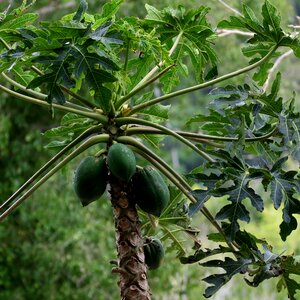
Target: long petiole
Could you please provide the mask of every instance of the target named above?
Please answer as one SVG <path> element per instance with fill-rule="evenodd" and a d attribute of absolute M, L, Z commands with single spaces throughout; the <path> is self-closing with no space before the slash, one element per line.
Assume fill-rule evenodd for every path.
<path fill-rule="evenodd" d="M 41 175 L 53 164 L 61 157 L 79 143 L 88 137 L 92 134 L 97 132 L 102 126 L 103 125 L 96 125 L 96 126 L 89 128 L 71 142 L 54 156 L 44 165 L 23 184 L 19 189 L 15 191 L 13 195 L 4 202 L 0 207 L 0 211 L 6 207 L 8 205 L 18 196 L 33 182 Z"/>
<path fill-rule="evenodd" d="M 49 108 L 52 106 L 54 108 L 59 109 L 59 110 L 73 113 L 87 117 L 98 121 L 104 124 L 106 124 L 108 121 L 107 117 L 104 116 L 98 113 L 91 112 L 87 111 L 83 111 L 79 109 L 74 108 L 67 105 L 62 105 L 54 103 L 50 104 L 45 101 L 31 97 L 18 93 L 9 89 L 2 85 L 0 85 L 0 89 L 10 95 L 25 101 L 28 102 L 42 106 Z"/>
<path fill-rule="evenodd" d="M 0 215 L 0 221 L 1 221 L 7 216 L 26 199 L 45 182 L 58 171 L 64 166 L 77 156 L 90 147 L 98 143 L 107 142 L 109 139 L 109 135 L 105 134 L 101 134 L 103 135 L 94 136 L 92 137 L 82 144 L 71 153 L 67 156 L 59 163 L 47 173 L 37 182 L 24 194 L 18 199 L 7 209 Z"/>
<path fill-rule="evenodd" d="M 123 118 L 119 118 L 115 119 L 115 121 L 117 125 L 133 124 L 145 125 L 151 127 L 156 128 L 167 134 L 172 136 L 188 146 L 205 159 L 211 162 L 215 161 L 207 154 L 201 150 L 196 146 L 188 140 L 174 131 L 166 127 L 146 120 L 130 117 L 125 117 Z"/>
<path fill-rule="evenodd" d="M 90 102 L 86 99 L 74 92 L 67 88 L 67 87 L 60 85 L 61 88 L 68 94 L 83 104 L 87 107 L 91 109 L 94 109 L 95 107 L 95 105 Z"/>
<path fill-rule="evenodd" d="M 24 86 L 14 80 L 2 72 L 1 74 L 5 79 L 6 80 L 14 86 L 26 93 L 33 96 L 37 99 L 42 100 L 46 100 L 47 96 L 48 95 L 32 90 L 33 89 L 28 89 Z M 91 109 L 72 103 L 67 101 L 65 105 L 69 107 L 82 110 L 89 111 L 91 112 Z"/>
<path fill-rule="evenodd" d="M 118 108 L 129 99 L 131 98 L 140 91 L 145 88 L 149 85 L 151 84 L 159 78 L 169 70 L 173 67 L 174 67 L 174 63 L 173 65 L 168 66 L 155 76 L 150 79 L 142 84 L 143 85 L 139 85 L 139 87 L 133 90 L 128 94 L 120 99 L 116 106 Z"/>
<path fill-rule="evenodd" d="M 159 69 L 164 63 L 164 61 L 161 61 L 158 65 L 153 68 L 140 82 L 135 86 L 131 92 L 135 91 L 137 89 L 151 78 Z M 176 38 L 172 47 L 169 51 L 169 56 L 171 56 L 177 47 L 182 37 L 183 33 L 183 31 L 181 31 Z"/>
<path fill-rule="evenodd" d="M 237 137 L 232 137 L 220 136 L 208 135 L 200 133 L 194 133 L 176 130 L 175 132 L 180 135 L 191 140 L 202 143 L 208 142 L 209 140 L 226 141 L 237 141 L 240 139 Z M 167 134 L 165 133 L 160 130 L 159 129 L 141 126 L 142 127 L 135 127 L 129 128 L 126 130 L 126 134 L 128 135 L 149 134 L 154 134 L 163 135 Z M 266 134 L 261 136 L 245 138 L 245 142 L 252 142 L 264 140 L 268 139 L 269 137 L 273 136 L 277 129 L 276 125 L 271 131 Z M 220 144 L 214 144 L 216 145 L 211 144 L 214 146 L 218 147 L 223 146 Z"/>
<path fill-rule="evenodd" d="M 278 46 L 276 45 L 261 59 L 255 63 L 243 68 L 224 75 L 201 84 L 200 84 L 171 93 L 153 99 L 148 101 L 149 102 L 142 103 L 135 106 L 130 110 L 132 111 L 128 111 L 128 115 L 132 115 L 148 107 L 166 100 L 169 99 L 188 93 L 208 87 L 223 81 L 250 71 L 268 60 L 276 50 Z"/>
<path fill-rule="evenodd" d="M 70 95 L 88 107 L 93 109 L 94 107 L 94 105 L 84 98 L 76 93 L 72 92 L 71 90 L 64 86 L 60 85 L 61 88 Z M 31 70 L 32 70 L 38 74 L 39 76 L 43 75 L 43 72 L 36 67 L 35 66 L 31 66 Z M 11 50 L 12 48 L 1 38 L 0 37 L 0 42 L 5 46 L 7 50 Z"/>

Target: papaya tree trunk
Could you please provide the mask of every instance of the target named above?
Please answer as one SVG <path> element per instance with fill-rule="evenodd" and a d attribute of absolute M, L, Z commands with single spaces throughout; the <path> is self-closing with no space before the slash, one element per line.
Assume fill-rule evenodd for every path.
<path fill-rule="evenodd" d="M 111 200 L 115 220 L 116 238 L 116 243 L 118 255 L 118 266 L 112 270 L 115 273 L 119 273 L 120 277 L 118 283 L 122 300 L 151 300 L 147 276 L 147 265 L 145 264 L 145 260 L 143 248 L 143 238 L 141 232 L 140 223 L 135 205 L 129 201 L 128 187 L 127 184 L 112 176 L 109 177 Z"/>

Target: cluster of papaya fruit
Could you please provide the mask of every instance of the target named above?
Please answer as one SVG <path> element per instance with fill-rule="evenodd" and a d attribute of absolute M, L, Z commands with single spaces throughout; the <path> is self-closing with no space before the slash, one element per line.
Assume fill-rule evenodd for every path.
<path fill-rule="evenodd" d="M 131 149 L 124 144 L 116 143 L 109 147 L 107 156 L 102 155 L 101 157 L 88 156 L 83 159 L 78 166 L 75 172 L 73 184 L 75 192 L 80 200 L 83 206 L 85 206 L 101 197 L 105 191 L 108 179 L 108 172 L 111 172 L 112 175 L 128 183 L 132 188 L 132 195 L 129 197 L 145 212 L 153 215 L 159 217 L 169 202 L 170 195 L 168 187 L 164 180 L 158 171 L 151 166 L 147 166 L 143 168 L 137 168 L 135 156 Z"/>
<path fill-rule="evenodd" d="M 107 185 L 109 172 L 114 176 L 122 180 L 131 185 L 132 195 L 130 195 L 130 199 L 139 206 L 140 209 L 149 214 L 159 217 L 168 204 L 170 196 L 168 187 L 164 180 L 158 171 L 151 166 L 147 166 L 143 168 L 136 166 L 136 161 L 135 156 L 131 149 L 124 144 L 116 143 L 108 148 L 107 155 L 102 155 L 98 157 L 90 156 L 85 157 L 79 164 L 75 172 L 73 182 L 74 190 L 81 202 L 83 206 L 85 206 L 101 197 L 104 193 Z M 159 267 L 164 256 L 164 249 L 160 240 L 155 237 L 147 237 L 144 241 L 144 246 L 145 262 L 148 266 L 150 270 L 155 269 Z"/>

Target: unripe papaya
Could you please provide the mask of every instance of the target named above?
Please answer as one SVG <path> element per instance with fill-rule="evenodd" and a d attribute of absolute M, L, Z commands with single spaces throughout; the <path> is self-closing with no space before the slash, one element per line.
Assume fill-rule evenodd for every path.
<path fill-rule="evenodd" d="M 75 172 L 73 183 L 74 190 L 76 194 L 80 200 L 83 206 L 85 206 L 92 202 L 96 200 L 105 192 L 107 181 L 107 170 L 106 163 L 103 157 L 97 158 L 93 156 L 86 156 L 80 163 L 77 168 Z"/>
<path fill-rule="evenodd" d="M 150 166 L 147 166 L 142 169 L 137 171 L 133 179 L 133 189 L 134 197 L 135 201 L 141 209 L 145 212 L 153 215 L 159 217 L 168 204 L 170 197 L 170 193 L 167 185 L 162 177 L 159 172 Z"/>
<path fill-rule="evenodd" d="M 109 169 L 114 176 L 126 182 L 128 182 L 134 174 L 136 170 L 136 161 L 135 156 L 131 149 L 127 146 L 123 144 L 119 143 L 116 143 L 111 146 L 108 151 L 107 158 L 107 164 Z"/>
<path fill-rule="evenodd" d="M 164 250 L 163 246 L 161 242 L 158 238 L 154 237 L 147 237 L 143 246 L 145 258 L 145 262 L 150 270 L 156 269 L 160 266 L 162 261 L 164 257 Z"/>

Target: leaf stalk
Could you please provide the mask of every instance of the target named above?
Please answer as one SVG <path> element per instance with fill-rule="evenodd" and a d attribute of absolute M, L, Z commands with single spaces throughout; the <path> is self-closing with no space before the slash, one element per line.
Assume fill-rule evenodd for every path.
<path fill-rule="evenodd" d="M 50 104 L 45 101 L 35 98 L 24 95 L 11 90 L 2 85 L 0 85 L 0 89 L 10 95 L 25 101 L 31 103 L 49 108 L 51 108 L 52 107 L 62 111 L 69 112 L 84 116 L 98 121 L 103 124 L 107 124 L 109 122 L 108 121 L 107 117 L 98 113 L 91 112 L 75 108 L 72 108 L 73 104 L 69 105 L 68 102 L 66 105 L 62 105 L 54 103 Z"/>
<path fill-rule="evenodd" d="M 276 50 L 278 47 L 276 44 L 265 56 L 255 63 L 252 64 L 248 66 L 237 70 L 219 77 L 203 83 L 187 88 L 164 95 L 160 97 L 155 98 L 144 103 L 139 104 L 133 107 L 129 113 L 128 111 L 128 115 L 132 115 L 148 107 L 166 100 L 177 97 L 184 94 L 192 92 L 198 90 L 206 88 L 215 84 L 237 76 L 250 71 L 254 69 L 262 64 L 268 60 Z"/>
<path fill-rule="evenodd" d="M 84 151 L 94 145 L 98 143 L 107 142 L 109 139 L 109 135 L 105 134 L 101 134 L 101 135 L 94 136 L 89 139 L 82 144 L 67 156 L 64 159 L 48 172 L 37 182 L 24 194 L 18 199 L 7 209 L 0 215 L 0 221 L 1 221 L 6 217 L 25 200 L 31 195 L 44 183 L 58 171 L 73 159 L 76 157 Z"/>

